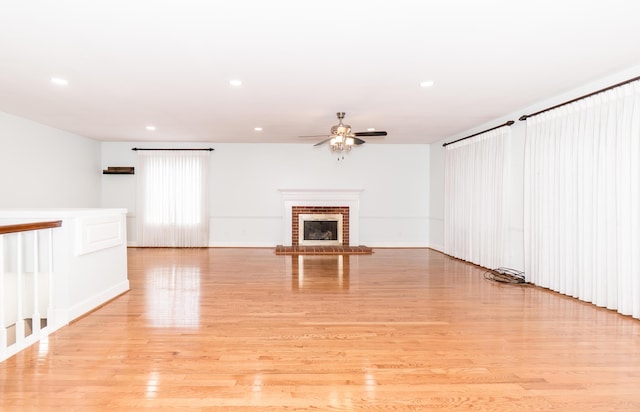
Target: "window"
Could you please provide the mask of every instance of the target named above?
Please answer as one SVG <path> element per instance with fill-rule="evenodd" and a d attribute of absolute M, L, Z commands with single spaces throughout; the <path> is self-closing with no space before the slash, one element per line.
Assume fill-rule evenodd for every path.
<path fill-rule="evenodd" d="M 138 193 L 137 216 L 138 242 L 139 246 L 180 247 L 197 247 L 208 246 L 209 219 L 208 212 L 208 185 L 207 185 L 209 153 L 197 151 L 139 151 L 138 156 Z"/>

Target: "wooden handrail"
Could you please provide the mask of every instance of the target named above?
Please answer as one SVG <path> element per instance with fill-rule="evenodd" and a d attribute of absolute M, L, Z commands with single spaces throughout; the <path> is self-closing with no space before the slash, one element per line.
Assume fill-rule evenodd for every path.
<path fill-rule="evenodd" d="M 59 227 L 63 224 L 61 220 L 55 221 L 37 222 L 20 224 L 8 225 L 0 226 L 0 235 L 3 234 L 30 231 L 44 229 Z"/>

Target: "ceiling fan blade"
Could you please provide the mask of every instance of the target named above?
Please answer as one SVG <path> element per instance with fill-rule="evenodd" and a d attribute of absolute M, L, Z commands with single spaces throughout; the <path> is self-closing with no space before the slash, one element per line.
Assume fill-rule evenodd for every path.
<path fill-rule="evenodd" d="M 369 132 L 361 132 L 353 133 L 353 135 L 358 136 L 386 136 L 388 132 L 384 131 L 371 131 Z"/>
<path fill-rule="evenodd" d="M 353 137 L 354 143 L 356 145 L 360 145 L 365 143 L 367 142 L 363 140 L 356 137 Z"/>
<path fill-rule="evenodd" d="M 317 146 L 319 146 L 328 142 L 332 139 L 330 138 L 329 138 L 315 144 L 314 143 L 314 147 Z"/>

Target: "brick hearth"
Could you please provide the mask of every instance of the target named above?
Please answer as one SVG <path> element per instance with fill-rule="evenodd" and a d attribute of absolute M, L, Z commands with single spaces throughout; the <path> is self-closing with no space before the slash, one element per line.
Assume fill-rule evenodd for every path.
<path fill-rule="evenodd" d="M 330 255 L 353 254 L 363 255 L 368 254 L 372 254 L 373 252 L 372 248 L 365 246 L 290 246 L 286 246 L 278 245 L 275 250 L 275 255 L 297 255 L 301 254 L 310 255 Z"/>

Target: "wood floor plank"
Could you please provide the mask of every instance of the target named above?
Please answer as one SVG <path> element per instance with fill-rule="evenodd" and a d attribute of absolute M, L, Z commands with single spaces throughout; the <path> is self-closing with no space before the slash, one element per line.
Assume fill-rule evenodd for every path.
<path fill-rule="evenodd" d="M 316 256 L 276 255 L 272 249 L 130 249 L 128 253 L 130 291 L 0 364 L 0 411 L 186 410 L 195 411 L 541 411 L 639 411 L 640 403 L 640 321 L 545 290 L 529 286 L 496 284 L 483 278 L 484 270 L 427 249 L 375 249 L 372 255 Z"/>

